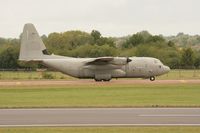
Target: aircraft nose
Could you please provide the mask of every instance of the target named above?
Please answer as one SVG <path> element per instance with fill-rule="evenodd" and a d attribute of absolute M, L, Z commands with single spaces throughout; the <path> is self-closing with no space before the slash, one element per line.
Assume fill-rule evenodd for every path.
<path fill-rule="evenodd" d="M 165 66 L 164 69 L 165 73 L 168 73 L 170 70 L 171 69 L 167 66 Z"/>

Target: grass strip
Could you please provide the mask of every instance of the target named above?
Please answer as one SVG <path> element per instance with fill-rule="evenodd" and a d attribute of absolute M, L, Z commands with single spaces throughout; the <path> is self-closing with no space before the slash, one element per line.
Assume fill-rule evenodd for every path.
<path fill-rule="evenodd" d="M 200 107 L 200 84 L 183 84 L 185 85 L 177 84 L 179 85 L 174 84 L 172 85 L 113 85 L 105 86 L 107 85 L 92 86 L 88 85 L 82 86 L 65 86 L 57 87 L 45 86 L 41 87 L 37 86 L 33 87 L 26 86 L 22 87 L 1 87 L 0 92 L 0 108 L 38 108 L 59 107 L 63 108 L 68 107 Z"/>

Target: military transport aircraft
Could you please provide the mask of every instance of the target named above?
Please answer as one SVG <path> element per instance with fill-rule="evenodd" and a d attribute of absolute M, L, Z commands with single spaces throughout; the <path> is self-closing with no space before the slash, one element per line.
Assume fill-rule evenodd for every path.
<path fill-rule="evenodd" d="M 55 54 L 49 55 L 45 46 L 40 37 L 33 24 L 25 24 L 24 29 L 22 35 L 20 53 L 19 60 L 29 62 L 39 62 L 44 65 L 48 67 L 52 68 L 65 74 L 78 78 L 91 78 L 96 80 L 94 81 L 109 81 L 113 78 L 148 78 L 152 81 L 154 81 L 156 76 L 162 75 L 167 73 L 171 70 L 169 67 L 162 64 L 161 61 L 155 58 L 147 57 L 129 57 L 131 58 L 123 57 L 110 57 L 88 58 L 76 58 L 54 55 Z"/>

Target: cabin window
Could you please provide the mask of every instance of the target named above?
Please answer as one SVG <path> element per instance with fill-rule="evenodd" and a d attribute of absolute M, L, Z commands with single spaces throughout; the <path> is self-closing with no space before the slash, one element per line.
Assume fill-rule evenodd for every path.
<path fill-rule="evenodd" d="M 160 70 L 162 67 L 160 64 L 159 66 Z"/>

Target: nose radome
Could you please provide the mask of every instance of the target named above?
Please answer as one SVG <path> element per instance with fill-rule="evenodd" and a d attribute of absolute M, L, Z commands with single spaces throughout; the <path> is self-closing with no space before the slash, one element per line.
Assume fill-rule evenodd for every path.
<path fill-rule="evenodd" d="M 167 74 L 170 70 L 171 69 L 167 66 L 165 66 L 164 69 Z"/>

